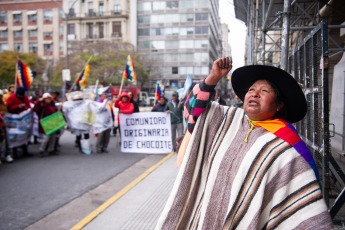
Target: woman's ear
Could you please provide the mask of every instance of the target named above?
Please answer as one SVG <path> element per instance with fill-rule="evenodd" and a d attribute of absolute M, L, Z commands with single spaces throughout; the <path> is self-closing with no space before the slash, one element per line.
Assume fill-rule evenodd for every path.
<path fill-rule="evenodd" d="M 281 101 L 277 108 L 277 112 L 281 110 L 284 106 L 285 105 L 283 101 Z"/>

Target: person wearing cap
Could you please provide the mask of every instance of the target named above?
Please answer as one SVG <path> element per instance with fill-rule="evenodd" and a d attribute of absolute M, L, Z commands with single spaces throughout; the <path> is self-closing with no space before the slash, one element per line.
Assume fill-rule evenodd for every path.
<path fill-rule="evenodd" d="M 6 106 L 8 111 L 8 113 L 16 114 L 20 114 L 22 112 L 31 108 L 28 97 L 25 94 L 25 88 L 23 87 L 18 87 L 15 94 L 11 94 L 8 98 L 6 102 Z M 23 152 L 23 156 L 31 156 L 33 155 L 29 153 L 27 149 L 27 144 L 23 144 L 21 147 Z M 13 147 L 15 148 L 12 148 L 13 155 L 16 156 L 17 154 L 17 147 Z"/>
<path fill-rule="evenodd" d="M 184 114 L 189 131 L 184 137 L 179 154 L 184 155 L 177 179 L 156 227 L 156 229 L 189 229 L 194 227 L 198 229 L 332 229 L 332 222 L 320 188 L 317 171 L 312 155 L 291 124 L 302 120 L 307 111 L 307 103 L 303 92 L 296 80 L 288 73 L 276 67 L 259 65 L 246 66 L 237 69 L 233 72 L 231 80 L 234 91 L 244 103 L 243 108 L 222 106 L 212 101 L 215 87 L 220 79 L 226 76 L 233 66 L 230 58 L 222 58 L 215 61 L 210 74 L 204 81 L 196 85 L 186 102 Z"/>
<path fill-rule="evenodd" d="M 178 101 L 178 95 L 177 91 L 174 91 L 172 95 L 172 99 L 169 103 L 168 101 L 166 108 L 165 106 L 165 112 L 166 110 L 169 114 L 170 112 L 171 122 L 171 128 L 172 138 L 173 150 L 176 151 L 176 145 L 177 147 L 176 138 L 182 135 L 183 133 L 183 126 L 182 122 L 183 120 L 182 113 L 184 105 L 182 99 Z"/>
<path fill-rule="evenodd" d="M 44 93 L 41 99 L 40 99 L 36 102 L 34 107 L 33 110 L 37 115 L 39 120 L 40 120 L 57 112 L 57 109 L 50 93 Z M 48 150 L 48 154 L 56 154 L 55 148 L 56 136 L 56 132 L 53 133 L 49 135 L 45 135 L 45 133 L 42 127 L 40 121 L 39 124 L 39 133 L 44 135 L 43 141 L 41 142 L 39 156 L 42 157 L 45 155 L 46 148 Z"/>

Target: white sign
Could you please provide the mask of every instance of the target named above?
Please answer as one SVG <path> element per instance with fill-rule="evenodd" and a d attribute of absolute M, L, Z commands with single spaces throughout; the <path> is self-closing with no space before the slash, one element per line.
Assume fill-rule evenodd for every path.
<path fill-rule="evenodd" d="M 70 73 L 70 69 L 63 69 L 62 72 L 62 77 L 63 81 L 70 81 L 71 79 Z"/>
<path fill-rule="evenodd" d="M 172 151 L 171 129 L 170 114 L 165 113 L 161 112 L 140 112 L 142 113 L 124 114 L 119 114 L 120 120 L 121 142 L 121 151 L 124 152 L 152 154 L 171 153 Z"/>

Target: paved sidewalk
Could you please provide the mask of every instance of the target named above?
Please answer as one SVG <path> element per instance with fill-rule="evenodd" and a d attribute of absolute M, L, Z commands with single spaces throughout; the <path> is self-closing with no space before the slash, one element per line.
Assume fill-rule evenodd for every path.
<path fill-rule="evenodd" d="M 178 168 L 176 165 L 176 154 L 175 154 L 167 160 L 120 198 L 116 202 L 112 204 L 84 227 L 81 229 L 90 230 L 100 230 L 98 229 L 107 230 L 133 230 L 137 229 L 144 230 L 150 230 L 154 228 L 169 195 L 178 172 Z"/>

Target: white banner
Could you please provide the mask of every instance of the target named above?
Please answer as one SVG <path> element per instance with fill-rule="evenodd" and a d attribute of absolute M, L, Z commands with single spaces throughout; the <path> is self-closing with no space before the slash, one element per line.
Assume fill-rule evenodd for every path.
<path fill-rule="evenodd" d="M 10 148 L 17 147 L 28 143 L 32 134 L 33 121 L 32 110 L 30 109 L 19 114 L 15 114 L 5 113 L 4 117 L 4 121 L 6 128 L 7 133 L 8 147 Z"/>
<path fill-rule="evenodd" d="M 90 131 L 94 133 L 99 133 L 105 130 L 112 128 L 113 126 L 112 114 L 111 113 L 110 108 L 107 102 L 102 103 L 89 100 L 82 100 L 78 101 L 67 101 L 63 103 L 63 113 L 69 128 L 72 130 Z"/>
<path fill-rule="evenodd" d="M 124 114 L 120 114 L 121 147 L 122 152 L 158 154 L 163 153 L 171 153 L 172 151 L 171 129 L 170 114 L 158 112 L 140 112 L 142 113 Z"/>

